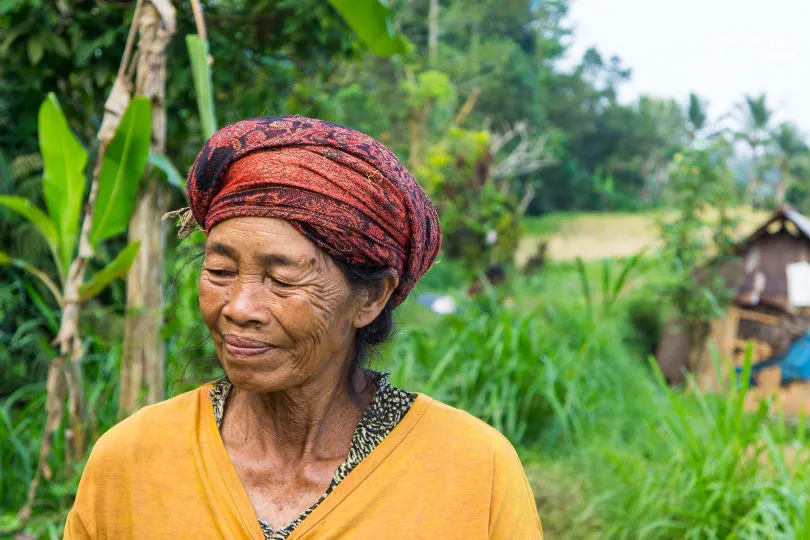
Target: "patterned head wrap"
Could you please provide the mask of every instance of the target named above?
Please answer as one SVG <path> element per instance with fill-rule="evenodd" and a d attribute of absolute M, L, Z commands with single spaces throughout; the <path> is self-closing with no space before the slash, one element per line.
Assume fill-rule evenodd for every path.
<path fill-rule="evenodd" d="M 187 190 L 193 217 L 206 233 L 219 223 L 232 217 L 255 216 L 284 219 L 331 256 L 347 264 L 371 269 L 390 267 L 398 272 L 400 282 L 393 295 L 394 304 L 400 304 L 435 260 L 441 244 L 441 233 L 436 210 L 423 190 L 396 156 L 381 143 L 355 130 L 323 121 L 295 116 L 281 116 L 241 121 L 221 129 L 206 142 L 189 172 Z"/>

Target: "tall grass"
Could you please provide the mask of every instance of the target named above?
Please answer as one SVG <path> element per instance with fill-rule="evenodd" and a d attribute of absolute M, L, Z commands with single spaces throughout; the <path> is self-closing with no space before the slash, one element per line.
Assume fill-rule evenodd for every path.
<path fill-rule="evenodd" d="M 576 434 L 599 429 L 600 418 L 616 410 L 632 410 L 636 405 L 627 392 L 616 393 L 614 389 L 623 387 L 638 395 L 650 395 L 652 388 L 645 366 L 631 358 L 622 338 L 625 331 L 621 316 L 603 320 L 594 319 L 579 298 L 554 293 L 527 302 L 540 304 L 529 311 L 491 295 L 485 300 L 462 303 L 459 314 L 440 319 L 429 328 L 405 328 L 384 356 L 394 383 L 409 389 L 421 391 L 480 417 L 504 433 L 516 444 L 537 444 L 550 447 L 575 440 Z M 604 400 L 605 393 L 617 394 L 610 400 Z"/>
<path fill-rule="evenodd" d="M 782 426 L 775 429 L 769 423 L 770 404 L 763 402 L 753 414 L 745 411 L 750 360 L 747 369 L 737 380 L 738 388 L 723 395 L 707 395 L 699 391 L 686 394 L 670 391 L 655 367 L 662 395 L 666 398 L 657 421 L 640 424 L 641 435 L 633 445 L 622 447 L 589 440 L 581 451 L 581 462 L 590 464 L 592 504 L 590 510 L 599 516 L 601 538 L 809 538 L 807 482 L 809 471 L 803 428 L 791 433 Z"/>
<path fill-rule="evenodd" d="M 19 388 L 0 402 L 0 513 L 0 537 L 22 530 L 22 524 L 17 521 L 16 513 L 26 498 L 26 493 L 35 468 L 46 415 L 45 403 L 47 395 L 44 383 L 34 383 Z M 66 442 L 70 432 L 61 427 L 55 435 L 51 458 L 48 462 L 49 478 L 42 482 L 35 501 L 33 518 L 25 525 L 25 532 L 37 538 L 61 538 L 63 521 L 75 495 L 84 462 L 64 459 L 71 447 Z M 85 387 L 88 409 L 93 412 L 93 429 L 97 436 L 117 421 L 118 381 L 120 366 L 120 349 L 88 340 L 88 350 L 104 350 L 105 352 L 88 354 L 83 361 L 86 380 Z"/>
<path fill-rule="evenodd" d="M 538 501 L 575 492 L 562 512 L 555 506 L 546 517 L 541 505 L 541 518 L 556 520 L 546 523 L 550 538 L 621 538 L 810 538 L 810 498 L 806 492 L 810 473 L 803 417 L 789 427 L 768 402 L 752 413 L 746 410 L 748 370 L 736 378 L 724 394 L 714 395 L 668 388 L 654 364 L 633 353 L 632 334 L 626 327 L 626 306 L 638 300 L 632 295 L 623 300 L 621 290 L 628 279 L 626 269 L 638 263 L 631 261 L 615 272 L 608 267 L 577 265 L 569 268 L 569 282 L 580 283 L 581 297 L 571 296 L 572 288 L 560 288 L 553 280 L 542 289 L 536 308 L 528 312 L 494 299 L 463 304 L 460 313 L 437 321 L 429 328 L 407 328 L 387 353 L 388 363 L 395 383 L 423 392 L 473 413 L 503 431 L 532 462 L 531 452 L 542 466 L 529 468 Z M 602 287 L 592 287 L 594 276 Z"/>

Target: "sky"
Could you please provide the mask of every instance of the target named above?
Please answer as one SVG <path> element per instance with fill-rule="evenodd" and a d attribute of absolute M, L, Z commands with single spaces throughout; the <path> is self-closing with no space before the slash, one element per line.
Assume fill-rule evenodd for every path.
<path fill-rule="evenodd" d="M 613 54 L 618 55 L 626 67 L 632 68 L 632 79 L 619 94 L 627 102 L 640 94 L 674 98 L 685 104 L 691 90 L 709 101 L 710 116 L 715 118 L 726 113 L 747 94 L 757 95 L 765 91 L 778 121 L 793 121 L 806 133 L 810 133 L 810 0 L 573 0 L 571 16 L 575 32 L 570 56 L 579 57 L 590 46 L 596 46 L 606 60 Z"/>

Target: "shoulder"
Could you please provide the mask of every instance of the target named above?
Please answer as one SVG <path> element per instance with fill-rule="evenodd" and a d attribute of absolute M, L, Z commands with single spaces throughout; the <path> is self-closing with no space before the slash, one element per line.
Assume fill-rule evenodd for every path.
<path fill-rule="evenodd" d="M 418 401 L 423 401 L 424 412 L 418 423 L 417 438 L 424 439 L 443 451 L 449 458 L 454 459 L 458 457 L 457 451 L 462 451 L 466 462 L 473 460 L 482 464 L 487 463 L 497 469 L 506 461 L 522 470 L 519 459 L 510 441 L 498 430 L 471 414 L 419 393 Z"/>
<path fill-rule="evenodd" d="M 428 461 L 437 467 L 430 471 L 430 477 L 443 479 L 445 488 L 463 477 L 462 487 L 472 489 L 481 497 L 486 493 L 490 538 L 543 538 L 535 501 L 518 454 L 507 438 L 496 429 L 470 414 L 420 394 L 417 402 L 422 401 L 422 416 L 414 428 L 414 439 L 419 451 L 420 461 Z"/>
<path fill-rule="evenodd" d="M 123 456 L 138 454 L 155 447 L 166 447 L 191 433 L 197 423 L 201 402 L 211 385 L 204 385 L 197 389 L 184 393 L 162 402 L 144 407 L 129 417 L 123 420 L 111 428 L 100 437 L 93 448 L 88 466 L 94 463 L 114 461 L 119 462 Z"/>
<path fill-rule="evenodd" d="M 510 444 L 501 432 L 480 419 L 467 412 L 422 394 L 418 394 L 418 400 L 425 400 L 427 407 L 422 422 L 435 429 L 441 429 L 445 434 L 463 438 L 469 442 L 489 445 L 497 445 Z"/>

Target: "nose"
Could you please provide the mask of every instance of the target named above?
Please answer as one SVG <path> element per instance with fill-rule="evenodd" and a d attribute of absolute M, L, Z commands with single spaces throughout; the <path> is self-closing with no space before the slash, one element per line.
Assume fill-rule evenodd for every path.
<path fill-rule="evenodd" d="M 241 327 L 258 325 L 263 326 L 268 322 L 270 317 L 269 302 L 269 294 L 261 279 L 245 279 L 239 278 L 232 284 L 230 294 L 225 297 L 226 301 L 221 314 L 230 322 Z"/>

